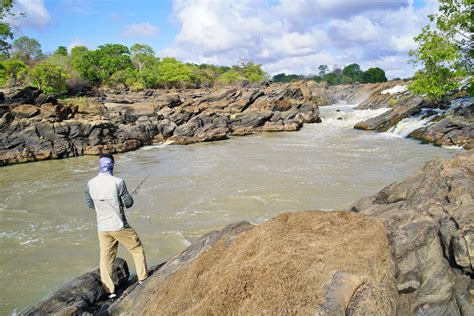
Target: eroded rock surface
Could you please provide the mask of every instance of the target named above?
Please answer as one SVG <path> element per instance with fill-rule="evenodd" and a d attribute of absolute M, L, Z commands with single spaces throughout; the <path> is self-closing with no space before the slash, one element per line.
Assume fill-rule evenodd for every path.
<path fill-rule="evenodd" d="M 396 276 L 400 294 L 399 315 L 474 315 L 473 285 L 474 247 L 474 151 L 467 151 L 450 160 L 437 159 L 428 163 L 421 172 L 403 181 L 390 185 L 375 195 L 362 199 L 353 206 L 353 210 L 384 221 L 388 231 L 389 241 L 396 266 Z"/>
<path fill-rule="evenodd" d="M 138 92 L 116 91 L 106 90 L 97 92 L 98 97 L 58 100 L 42 94 L 38 89 L 26 88 L 20 91 L 10 91 L 0 107 L 0 165 L 57 158 L 63 158 L 104 153 L 118 153 L 133 150 L 145 145 L 166 141 L 183 144 L 227 139 L 229 135 L 245 135 L 261 131 L 296 131 L 305 123 L 320 122 L 318 105 L 329 102 L 316 93 L 318 86 L 313 82 L 301 82 L 292 84 L 263 86 L 252 88 L 228 88 L 217 90 L 196 89 L 179 91 L 153 90 Z"/>

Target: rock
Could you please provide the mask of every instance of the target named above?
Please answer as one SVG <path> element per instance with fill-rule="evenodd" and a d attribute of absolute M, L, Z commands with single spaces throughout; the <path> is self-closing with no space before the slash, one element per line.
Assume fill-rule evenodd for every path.
<path fill-rule="evenodd" d="M 427 127 L 416 130 L 408 135 L 409 137 L 421 140 L 428 143 L 432 143 L 437 145 L 450 146 L 457 146 L 462 147 L 468 150 L 474 148 L 474 124 L 467 124 L 463 122 L 457 122 L 448 117 L 440 120 L 434 124 Z"/>
<path fill-rule="evenodd" d="M 134 308 L 138 300 L 145 300 L 147 295 L 155 291 L 156 287 L 162 282 L 184 267 L 185 267 L 220 240 L 224 238 L 231 241 L 237 235 L 253 228 L 253 225 L 243 221 L 226 226 L 222 231 L 213 231 L 200 237 L 180 254 L 172 258 L 158 269 L 150 278 L 139 287 L 135 288 L 122 297 L 114 304 L 109 309 L 110 314 L 127 314 Z"/>
<path fill-rule="evenodd" d="M 6 98 L 6 102 L 10 104 L 16 105 L 19 104 L 33 104 L 35 103 L 35 99 L 42 93 L 42 91 L 34 87 L 32 87 L 28 86 L 16 91 L 11 95 Z"/>
<path fill-rule="evenodd" d="M 391 315 L 395 313 L 398 296 L 394 275 L 394 269 L 383 224 L 366 216 L 348 212 L 308 212 L 283 213 L 274 219 L 253 227 L 249 224 L 243 223 L 228 227 L 222 233 L 214 232 L 202 237 L 179 256 L 173 259 L 156 272 L 140 287 L 136 288 L 108 309 L 111 315 L 171 314 L 210 314 L 217 315 L 240 314 L 286 314 L 293 313 L 329 315 L 347 314 L 374 314 Z"/>
<path fill-rule="evenodd" d="M 473 296 L 469 289 L 473 275 L 474 247 L 474 151 L 459 154 L 451 160 L 437 159 L 427 164 L 421 172 L 405 180 L 392 184 L 373 196 L 362 199 L 353 206 L 352 210 L 383 220 L 387 228 L 392 255 L 395 261 L 398 287 L 400 294 L 398 313 L 404 315 L 421 314 L 466 315 L 474 313 L 472 302 Z"/>
<path fill-rule="evenodd" d="M 38 97 L 35 98 L 34 104 L 38 106 L 40 106 L 46 103 L 58 104 L 57 103 L 57 99 L 53 95 L 41 93 Z"/>
<path fill-rule="evenodd" d="M 169 98 L 168 97 L 167 103 L 168 101 L 168 106 L 169 108 L 173 108 L 178 106 L 182 104 L 183 103 L 179 96 L 173 96 Z"/>
<path fill-rule="evenodd" d="M 11 112 L 15 118 L 29 118 L 38 115 L 40 112 L 40 108 L 34 105 L 26 104 L 15 106 Z"/>
<path fill-rule="evenodd" d="M 317 95 L 322 87 L 310 82 L 299 82 L 285 85 L 250 84 L 242 88 L 226 88 L 213 90 L 203 89 L 171 90 L 173 91 L 155 90 L 136 92 L 125 89 L 113 90 L 104 88 L 94 92 L 94 98 L 72 98 L 65 100 L 56 100 L 34 88 L 28 88 L 9 94 L 4 105 L 0 106 L 0 112 L 2 116 L 0 136 L 4 139 L 11 139 L 13 144 L 6 143 L 0 151 L 0 161 L 4 164 L 38 160 L 100 154 L 106 152 L 125 152 L 156 141 L 172 141 L 178 144 L 186 144 L 227 139 L 229 134 L 236 135 L 246 135 L 264 130 L 269 131 L 296 131 L 305 123 L 320 122 L 318 105 L 321 100 Z M 39 129 L 44 129 L 43 123 L 52 124 L 64 122 L 69 127 L 58 133 L 53 132 L 50 136 L 41 135 L 42 138 L 26 137 L 26 133 L 12 139 L 11 134 L 19 132 L 23 126 L 39 126 Z M 28 98 L 42 106 L 37 107 L 22 105 L 12 112 L 16 104 L 11 102 L 22 102 Z M 28 119 L 27 124 L 18 124 L 11 128 L 8 126 L 22 119 Z"/>
<path fill-rule="evenodd" d="M 420 112 L 421 108 L 425 101 L 421 98 L 416 98 L 414 99 L 410 99 L 405 103 L 401 104 L 395 108 L 391 109 L 384 113 L 380 115 L 358 123 L 353 127 L 357 129 L 382 131 L 386 131 L 397 124 L 403 119 L 413 115 Z"/>
<path fill-rule="evenodd" d="M 102 286 L 100 279 L 99 269 L 98 268 L 69 282 L 49 297 L 38 303 L 21 311 L 18 315 L 48 315 L 52 314 L 59 315 L 82 315 L 95 312 L 99 309 L 101 305 L 105 304 L 104 297 L 106 294 Z M 113 279 L 116 286 L 120 288 L 127 284 L 129 276 L 129 271 L 126 261 L 118 257 L 114 264 Z"/>
<path fill-rule="evenodd" d="M 269 132 L 276 132 L 283 131 L 284 129 L 284 125 L 282 121 L 277 121 L 279 122 L 266 122 L 262 128 L 262 131 Z"/>

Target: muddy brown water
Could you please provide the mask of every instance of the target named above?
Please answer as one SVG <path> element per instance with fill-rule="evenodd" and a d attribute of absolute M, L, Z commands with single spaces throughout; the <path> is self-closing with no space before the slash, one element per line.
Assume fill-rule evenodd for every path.
<path fill-rule="evenodd" d="M 413 174 L 434 157 L 449 157 L 459 150 L 426 145 L 388 133 L 376 133 L 351 129 L 356 122 L 385 110 L 353 110 L 351 105 L 336 105 L 321 108 L 323 123 L 306 125 L 300 132 L 266 133 L 243 137 L 234 137 L 226 141 L 183 146 L 163 145 L 149 147 L 116 156 L 116 175 L 125 179 L 130 191 L 149 175 L 135 196 L 135 205 L 128 212 L 128 220 L 140 235 L 145 247 L 149 265 L 157 264 L 180 252 L 198 236 L 233 222 L 243 220 L 259 223 L 285 210 L 328 210 L 345 208 L 363 196 L 377 192 L 384 186 Z M 82 157 L 70 159 L 47 161 L 0 168 L 0 315 L 11 314 L 46 297 L 69 280 L 98 266 L 98 244 L 95 222 L 95 213 L 84 206 L 84 192 L 86 182 L 97 174 L 97 157 Z M 133 260 L 121 247 L 118 254 L 123 257 L 133 266 Z"/>

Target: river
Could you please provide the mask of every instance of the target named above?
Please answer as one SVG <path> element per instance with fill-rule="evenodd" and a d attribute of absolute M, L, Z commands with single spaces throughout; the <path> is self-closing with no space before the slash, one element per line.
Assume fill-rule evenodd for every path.
<path fill-rule="evenodd" d="M 181 251 L 195 238 L 213 229 L 220 229 L 226 224 L 242 220 L 259 223 L 284 210 L 328 210 L 345 208 L 363 196 L 377 192 L 384 186 L 413 174 L 434 157 L 449 157 L 459 150 L 424 145 L 391 133 L 376 133 L 351 129 L 356 122 L 380 113 L 385 110 L 353 110 L 351 105 L 334 105 L 320 108 L 323 123 L 305 125 L 300 132 L 264 133 L 243 137 L 234 137 L 226 141 L 181 146 L 165 145 L 145 147 L 137 151 L 116 155 L 115 175 L 125 179 L 130 191 L 149 175 L 135 196 L 135 205 L 128 212 L 128 221 L 141 236 L 150 266 L 165 260 Z M 97 157 L 80 157 L 70 159 L 46 161 L 0 168 L 0 282 L 2 286 L 0 297 L 0 315 L 9 314 L 46 297 L 69 280 L 98 266 L 98 246 L 94 211 L 86 208 L 84 202 L 84 189 L 87 181 L 97 174 Z M 132 258 L 121 247 L 118 254 L 126 259 L 134 270 Z"/>

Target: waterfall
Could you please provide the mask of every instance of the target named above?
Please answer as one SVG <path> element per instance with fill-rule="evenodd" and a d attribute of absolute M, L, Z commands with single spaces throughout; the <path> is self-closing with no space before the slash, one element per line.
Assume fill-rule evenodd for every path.
<path fill-rule="evenodd" d="M 445 114 L 448 112 L 454 112 L 459 109 L 466 107 L 472 104 L 472 98 L 464 97 L 453 100 L 446 108 L 437 109 L 431 108 L 422 108 L 420 112 L 413 116 L 406 118 L 402 120 L 396 125 L 389 129 L 388 132 L 403 137 L 407 137 L 411 133 L 418 129 L 434 124 L 433 120 L 441 115 Z"/>

